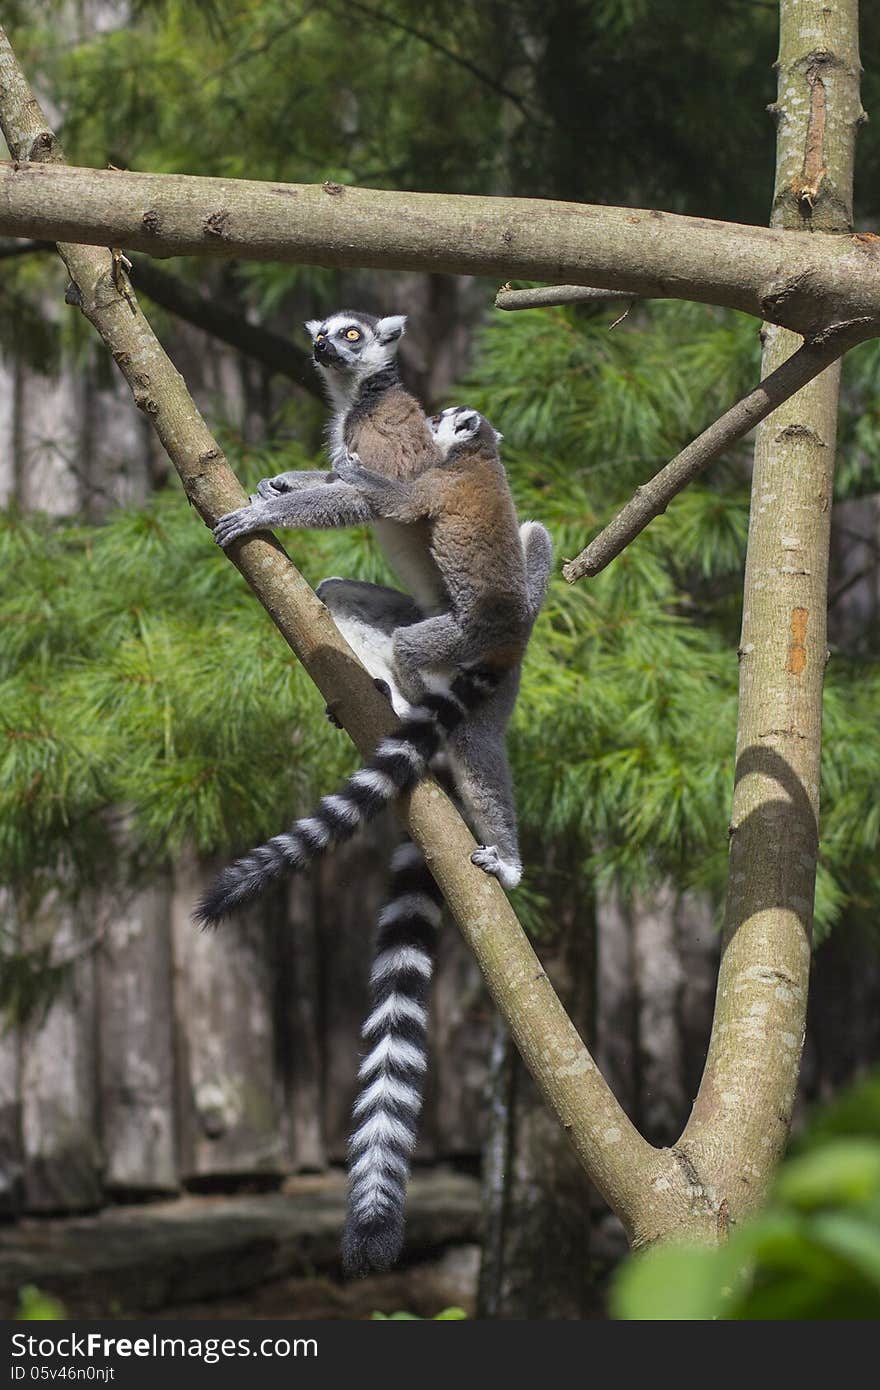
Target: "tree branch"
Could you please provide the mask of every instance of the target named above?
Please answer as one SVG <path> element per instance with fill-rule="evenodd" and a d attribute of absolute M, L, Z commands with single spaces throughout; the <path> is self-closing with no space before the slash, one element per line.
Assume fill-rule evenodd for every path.
<path fill-rule="evenodd" d="M 850 347 L 870 335 L 870 320 L 860 324 L 840 325 L 802 345 L 755 388 L 704 431 L 647 483 L 642 486 L 592 542 L 573 560 L 563 566 L 563 575 L 571 584 L 582 577 L 598 575 L 652 520 L 665 511 L 670 501 L 734 443 L 743 437 L 770 413 L 833 363 Z"/>
<path fill-rule="evenodd" d="M 554 285 L 518 290 L 504 286 L 496 294 L 494 304 L 497 309 L 509 311 L 558 306 L 573 303 L 604 303 L 618 301 L 632 301 L 642 296 L 623 290 L 613 290 L 577 285 Z"/>
<path fill-rule="evenodd" d="M 393 192 L 328 184 L 314 186 L 69 168 L 40 162 L 24 141 L 16 148 L 16 163 L 0 165 L 0 234 L 125 247 L 159 257 L 188 254 L 284 261 L 335 267 L 388 268 L 568 282 L 650 298 L 689 299 L 741 310 L 811 337 L 831 323 L 870 318 L 880 334 L 880 252 L 875 238 L 806 231 L 795 233 L 643 210 L 524 199 Z"/>
<path fill-rule="evenodd" d="M 638 1244 L 663 1232 L 715 1220 L 669 1150 L 654 1150 L 635 1130 L 608 1087 L 561 1004 L 499 884 L 469 862 L 474 841 L 457 812 L 432 779 L 422 781 L 400 809 L 483 972 L 492 995 L 544 1097 L 562 1122 L 588 1175 Z M 101 335 L 180 476 L 186 495 L 208 525 L 247 498 L 186 390 L 185 384 L 153 335 L 129 287 L 117 285 L 111 253 L 63 243 L 58 247 L 74 282 L 68 294 Z M 379 738 L 393 727 L 388 707 L 342 637 L 328 613 L 274 538 L 254 536 L 234 544 L 230 556 L 363 754 L 371 752 Z M 11 150 L 60 160 L 63 156 L 0 28 L 0 126 Z M 26 178 L 39 171 L 28 164 Z"/>

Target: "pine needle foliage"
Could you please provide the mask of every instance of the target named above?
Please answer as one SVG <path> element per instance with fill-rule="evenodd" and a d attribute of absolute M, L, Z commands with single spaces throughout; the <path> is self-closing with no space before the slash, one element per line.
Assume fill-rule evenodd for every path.
<path fill-rule="evenodd" d="M 18 892 L 38 895 L 50 886 L 76 892 L 114 873 L 132 878 L 191 843 L 200 851 L 229 853 L 276 831 L 346 773 L 355 761 L 349 742 L 324 719 L 321 699 L 239 577 L 186 508 L 178 488 L 168 488 L 142 510 L 120 512 L 98 527 L 7 513 L 0 529 L 0 873 Z M 532 927 L 552 916 L 557 850 L 583 874 L 629 887 L 667 875 L 720 896 L 724 881 L 735 740 L 739 598 L 747 526 L 748 451 L 745 446 L 714 467 L 601 576 L 571 588 L 556 574 L 530 649 L 511 744 L 530 873 L 519 903 Z M 753 323 L 698 306 L 656 305 L 609 332 L 610 317 L 573 310 L 493 318 L 478 341 L 472 374 L 452 398 L 478 405 L 505 434 L 504 452 L 521 514 L 543 519 L 554 532 L 559 558 L 573 554 L 636 487 L 754 380 L 759 351 Z M 845 910 L 866 913 L 877 894 L 878 670 L 875 663 L 849 658 L 832 662 L 828 676 L 818 917 L 823 931 Z M 329 574 L 388 580 L 380 554 L 366 529 L 335 533 L 290 533 L 291 553 L 312 583 Z M 318 462 L 298 442 L 282 442 L 260 454 L 234 459 L 248 479 Z M 860 426 L 844 422 L 844 461 Z"/>
<path fill-rule="evenodd" d="M 587 871 L 626 888 L 669 873 L 681 887 L 704 887 L 719 901 L 726 876 L 727 826 L 732 789 L 742 572 L 748 523 L 749 443 L 721 459 L 600 576 L 572 588 L 555 579 L 527 664 L 527 678 L 515 725 L 520 804 L 525 823 L 547 837 L 576 835 Z M 575 308 L 497 317 L 479 341 L 472 378 L 462 393 L 505 431 L 505 452 L 522 513 L 537 515 L 553 527 L 560 557 L 573 556 L 647 478 L 754 382 L 761 352 L 753 322 L 698 305 L 664 304 L 642 308 L 609 333 L 612 315 Z M 840 657 L 828 671 L 823 790 L 823 837 L 817 896 L 818 936 L 844 911 L 866 915 L 877 890 L 878 815 L 874 796 L 880 751 L 871 713 L 878 695 L 876 663 Z M 845 490 L 860 491 L 871 450 L 861 405 L 875 365 L 863 353 L 847 378 L 840 444 Z"/>

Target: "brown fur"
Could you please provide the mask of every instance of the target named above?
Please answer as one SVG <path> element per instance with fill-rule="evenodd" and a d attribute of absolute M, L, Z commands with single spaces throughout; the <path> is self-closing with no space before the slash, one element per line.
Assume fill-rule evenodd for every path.
<path fill-rule="evenodd" d="M 507 670 L 523 656 L 530 629 L 525 567 L 516 514 L 505 471 L 494 444 L 481 435 L 454 450 L 446 461 L 427 468 L 416 477 L 404 498 L 386 514 L 409 525 L 425 523 L 429 529 L 428 546 L 450 596 L 450 611 L 462 618 L 471 630 L 482 629 L 489 640 L 482 662 Z"/>
<path fill-rule="evenodd" d="M 411 479 L 438 462 L 439 455 L 419 403 L 398 383 L 384 391 L 374 405 L 354 410 L 345 427 L 345 443 L 352 452 L 357 453 L 365 466 L 387 477 L 403 480 Z"/>

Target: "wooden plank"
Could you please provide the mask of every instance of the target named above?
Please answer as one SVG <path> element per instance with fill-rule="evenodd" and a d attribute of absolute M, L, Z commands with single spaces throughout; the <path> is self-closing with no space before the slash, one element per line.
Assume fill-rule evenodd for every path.
<path fill-rule="evenodd" d="M 132 895 L 118 907 L 118 916 L 110 923 L 98 961 L 100 1108 L 105 1162 L 104 1187 L 117 1195 L 173 1192 L 178 1185 L 175 1125 L 175 1094 L 170 919 L 171 887 L 166 883 Z"/>
<path fill-rule="evenodd" d="M 55 959 L 77 955 L 67 977 L 49 1007 L 30 1020 L 21 1030 L 22 1133 L 25 1164 L 25 1209 L 36 1212 L 78 1211 L 99 1206 L 102 1194 L 100 1178 L 101 1157 L 97 1134 L 97 1064 L 95 1042 L 95 956 L 89 940 L 94 936 L 94 914 L 81 910 L 76 916 L 52 894 L 27 926 L 25 941 L 35 944 L 52 939 Z"/>
<path fill-rule="evenodd" d="M 0 1216 L 16 1215 L 21 1208 L 24 1195 L 24 1156 L 22 1142 L 22 1123 L 20 1089 L 20 1041 L 17 1029 L 8 1027 L 0 1035 Z"/>
<path fill-rule="evenodd" d="M 192 1185 L 248 1177 L 276 1178 L 286 1172 L 286 1140 L 282 1089 L 276 1068 L 269 944 L 265 920 L 259 908 L 238 915 L 216 932 L 200 932 L 191 921 L 192 908 L 219 866 L 201 866 L 186 858 L 176 867 L 171 910 L 177 1052 L 181 1177 Z"/>
<path fill-rule="evenodd" d="M 279 1041 L 277 1053 L 285 1099 L 289 1141 L 289 1162 L 295 1172 L 323 1171 L 327 1164 L 323 1122 L 323 1060 L 321 1042 L 321 966 L 319 945 L 317 888 L 313 880 L 296 875 L 283 896 L 275 938 L 274 981 L 276 1028 Z"/>
<path fill-rule="evenodd" d="M 636 1120 L 638 1089 L 636 1042 L 636 1003 L 632 956 L 631 928 L 616 886 L 606 891 L 598 890 L 596 905 L 596 1060 L 604 1076 L 630 1118 Z"/>
<path fill-rule="evenodd" d="M 690 1108 L 685 1088 L 683 1048 L 679 1020 L 679 1000 L 685 979 L 676 938 L 677 894 L 668 879 L 646 894 L 634 894 L 628 909 L 633 943 L 633 963 L 637 996 L 637 1063 L 639 1087 L 639 1113 L 637 1123 L 648 1140 L 656 1144 L 671 1144 L 677 1139 L 688 1117 Z"/>
<path fill-rule="evenodd" d="M 418 1157 L 470 1157 L 479 1155 L 487 1134 L 486 1081 L 494 1014 L 479 968 L 448 914 L 444 913 L 439 933 L 437 960 L 430 1007 L 431 1027 L 425 1122 Z"/>
<path fill-rule="evenodd" d="M 685 1089 L 689 1102 L 697 1093 L 708 1049 L 720 955 L 720 935 L 712 903 L 704 893 L 688 892 L 679 896 L 675 912 L 677 948 L 681 964 L 682 978 L 678 1012 L 684 1068 Z"/>

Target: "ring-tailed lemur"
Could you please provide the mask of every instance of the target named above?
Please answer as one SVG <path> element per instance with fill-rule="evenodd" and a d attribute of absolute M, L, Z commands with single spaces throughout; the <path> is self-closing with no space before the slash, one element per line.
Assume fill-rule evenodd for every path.
<path fill-rule="evenodd" d="M 355 1276 L 389 1268 L 396 1260 L 403 1242 L 406 1191 L 411 1157 L 415 1147 L 427 1058 L 427 1019 L 426 1006 L 442 899 L 419 848 L 406 838 L 394 855 L 389 900 L 381 913 L 371 983 L 370 1011 L 362 1032 L 368 1050 L 358 1070 L 362 1088 L 354 1108 L 355 1125 L 349 1144 L 349 1214 L 343 1241 L 343 1257 L 346 1270 Z M 520 528 L 532 622 L 544 599 L 552 557 L 548 534 L 539 523 L 524 523 Z M 479 720 L 486 719 L 489 731 L 504 727 L 516 694 L 519 672 L 509 672 L 486 704 L 462 728 L 475 723 L 474 736 L 480 738 Z"/>
<path fill-rule="evenodd" d="M 421 404 L 401 385 L 396 357 L 406 321 L 405 316 L 374 317 L 361 312 L 340 311 L 322 322 L 314 320 L 305 325 L 313 340 L 314 359 L 334 409 L 328 431 L 331 466 L 351 449 L 372 468 L 394 478 L 412 478 L 439 459 Z M 392 522 L 375 522 L 367 505 L 332 470 L 290 471 L 261 481 L 249 505 L 220 518 L 214 529 L 214 538 L 224 548 L 243 535 L 275 526 L 329 528 L 371 523 L 385 555 L 423 612 L 443 609 L 447 597 L 430 556 L 425 527 L 405 527 Z"/>
<path fill-rule="evenodd" d="M 374 756 L 350 778 L 341 792 L 323 797 L 315 812 L 224 869 L 199 903 L 196 916 L 209 926 L 254 900 L 275 878 L 304 868 L 416 784 L 452 733 L 468 731 L 472 743 L 451 748 L 454 776 L 478 832 L 491 826 L 495 842 L 480 845 L 472 860 L 510 889 L 521 878 L 512 790 L 503 738 L 492 729 L 469 728 L 477 711 L 504 686 L 504 726 L 516 695 L 520 665 L 535 617 L 527 583 L 526 558 L 494 428 L 475 411 L 457 407 L 433 419 L 432 426 L 442 461 L 412 479 L 394 480 L 364 468 L 352 454 L 335 465 L 371 517 L 427 526 L 428 547 L 447 596 L 446 610 L 393 629 L 393 667 L 406 692 L 420 688 L 419 700 L 393 735 L 381 741 Z M 536 524 L 526 535 L 539 572 L 545 571 L 551 546 L 546 531 Z"/>
<path fill-rule="evenodd" d="M 371 523 L 387 557 L 409 588 L 418 607 L 393 590 L 337 579 L 324 581 L 317 591 L 370 672 L 391 688 L 395 711 L 406 715 L 423 687 L 420 679 L 413 685 L 413 667 L 394 673 L 389 633 L 377 626 L 377 616 L 393 610 L 400 626 L 449 611 L 449 597 L 429 544 L 430 521 L 425 518 L 406 524 L 375 516 L 360 493 L 343 482 L 335 471 L 290 472 L 262 481 L 250 505 L 220 518 L 213 535 L 224 548 L 243 535 L 274 525 L 322 528 Z M 372 470 L 399 481 L 415 477 L 440 459 L 438 445 L 417 401 L 400 384 L 396 356 L 406 319 L 401 315 L 378 319 L 355 311 L 340 311 L 322 322 L 312 321 L 305 326 L 314 339 L 314 359 L 336 409 L 330 425 L 331 456 L 334 463 L 353 451 Z M 501 845 L 499 866 L 505 887 L 512 886 L 519 874 L 515 811 L 504 737 L 517 686 L 503 689 L 477 716 L 465 722 L 450 742 L 459 784 L 479 838 L 487 845 Z M 536 573 L 544 567 L 544 586 L 549 573 L 552 546 L 544 529 L 534 522 L 523 532 L 524 548 Z M 493 873 L 493 856 L 487 855 L 482 867 Z M 450 416 L 437 417 L 436 430 Z"/>
<path fill-rule="evenodd" d="M 417 1015 L 429 982 L 439 894 L 419 849 L 406 839 L 394 862 L 390 894 L 380 918 L 372 1009 L 363 1033 L 370 1049 L 361 1069 L 369 1099 L 361 1098 L 352 1143 L 351 1215 L 345 1241 L 347 1266 L 355 1273 L 389 1266 L 399 1251 L 403 1227 L 403 1202 L 409 1157 L 414 1141 L 426 1052 L 423 1015 Z M 424 468 L 426 424 L 418 404 L 402 390 L 393 367 L 404 319 L 375 320 L 365 314 L 342 313 L 307 326 L 315 341 L 315 360 L 337 409 L 329 430 L 335 459 L 351 444 L 373 467 L 400 477 Z M 404 527 L 392 521 L 374 527 L 390 561 L 410 585 L 423 608 L 396 590 L 357 581 L 327 580 L 317 589 L 346 638 L 371 673 L 388 685 L 395 710 L 404 715 L 411 708 L 393 672 L 393 632 L 442 609 L 445 596 L 427 545 L 424 526 Z M 456 765 L 474 828 L 488 827 L 483 838 L 492 841 L 493 807 L 509 805 L 512 818 L 512 793 L 503 738 L 518 686 L 518 672 L 506 674 L 497 690 L 452 737 Z M 222 545 L 265 525 L 340 526 L 372 520 L 344 485 L 335 487 L 335 474 L 290 472 L 261 482 L 251 506 L 222 519 L 214 534 Z M 533 618 L 542 604 L 553 552 L 548 534 L 537 522 L 520 527 Z M 401 1108 L 389 1134 L 388 1117 L 376 1119 L 395 1082 L 416 1101 L 405 1116 Z M 412 1008 L 392 1009 L 388 1002 L 410 996 Z M 326 486 L 315 496 L 313 484 Z"/>

